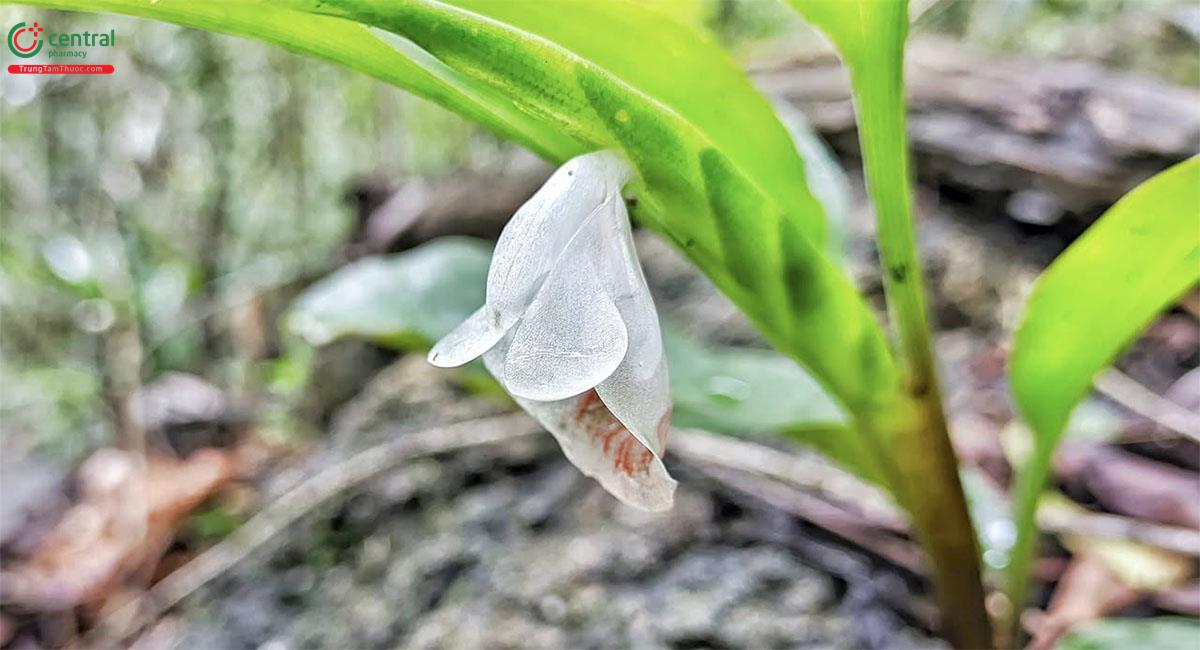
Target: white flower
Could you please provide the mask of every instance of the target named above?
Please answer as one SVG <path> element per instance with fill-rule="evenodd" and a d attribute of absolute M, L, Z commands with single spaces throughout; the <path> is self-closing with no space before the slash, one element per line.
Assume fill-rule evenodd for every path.
<path fill-rule="evenodd" d="M 675 485 L 662 463 L 671 409 L 667 370 L 657 315 L 636 257 L 621 188 L 634 176 L 631 167 L 613 151 L 585 154 L 566 162 L 512 218 L 499 238 L 488 275 L 485 305 L 433 347 L 428 361 L 442 367 L 459 366 L 481 355 L 487 368 L 519 404 L 554 435 L 569 460 L 625 503 L 647 510 L 664 510 L 671 507 Z"/>

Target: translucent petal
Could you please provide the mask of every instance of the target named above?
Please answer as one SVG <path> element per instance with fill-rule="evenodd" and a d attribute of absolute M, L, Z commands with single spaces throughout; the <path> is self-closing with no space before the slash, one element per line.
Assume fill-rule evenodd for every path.
<path fill-rule="evenodd" d="M 639 440 L 658 455 L 662 455 L 671 409 L 668 374 L 657 314 L 634 248 L 628 217 L 623 201 L 616 200 L 605 214 L 605 260 L 612 265 L 603 272 L 603 278 L 628 331 L 629 343 L 625 358 L 611 376 L 597 386 L 598 393 L 615 416 L 622 421 Z"/>
<path fill-rule="evenodd" d="M 608 409 L 637 439 L 660 458 L 665 450 L 672 407 L 667 366 L 665 356 L 660 353 L 659 358 L 645 366 L 631 360 L 629 354 L 612 375 L 597 386 L 596 391 Z"/>
<path fill-rule="evenodd" d="M 667 472 L 660 456 L 643 445 L 608 409 L 595 391 L 589 390 L 582 394 L 560 400 L 542 401 L 514 397 L 518 404 L 553 434 L 567 458 L 585 474 L 596 479 L 606 490 L 628 505 L 648 511 L 661 511 L 671 508 L 676 483 Z M 498 344 L 483 355 L 485 366 L 496 378 L 507 375 L 506 358 L 515 333 L 510 331 Z"/>
<path fill-rule="evenodd" d="M 608 195 L 617 194 L 632 174 L 628 165 L 613 152 L 602 151 L 583 155 L 570 160 L 559 168 L 546 183 L 512 218 L 499 238 L 487 281 L 487 314 L 493 325 L 506 329 L 514 324 L 532 302 L 543 283 L 580 227 Z"/>
<path fill-rule="evenodd" d="M 631 297 L 638 293 L 648 293 L 633 245 L 629 216 L 624 202 L 619 195 L 613 194 L 608 197 L 592 218 L 596 222 L 593 228 L 599 241 L 598 246 L 602 251 L 600 270 L 606 288 L 616 301 Z"/>
<path fill-rule="evenodd" d="M 616 305 L 604 289 L 596 268 L 597 242 L 585 223 L 585 228 L 568 247 L 561 262 L 553 269 L 533 303 L 514 329 L 514 336 L 506 357 L 502 382 L 507 390 L 516 397 L 546 401 L 563 399 L 589 390 L 612 374 L 626 355 L 628 335 Z"/>
<path fill-rule="evenodd" d="M 484 307 L 477 310 L 462 323 L 433 346 L 428 355 L 428 361 L 435 366 L 444 367 L 458 367 L 478 357 L 497 343 L 504 334 L 504 330 L 493 326 L 486 317 Z"/>
<path fill-rule="evenodd" d="M 518 403 L 554 435 L 568 460 L 586 475 L 595 479 L 609 492 L 628 505 L 647 511 L 665 511 L 672 506 L 676 482 L 668 473 L 661 459 L 637 440 L 607 409 L 593 390 L 582 395 L 551 402 L 542 402 L 517 398 Z"/>

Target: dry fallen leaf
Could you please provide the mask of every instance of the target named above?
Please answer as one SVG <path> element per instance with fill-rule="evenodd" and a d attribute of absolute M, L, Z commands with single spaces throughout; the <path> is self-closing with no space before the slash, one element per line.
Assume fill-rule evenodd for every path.
<path fill-rule="evenodd" d="M 2 600 L 40 611 L 61 611 L 84 605 L 99 605 L 128 578 L 153 568 L 172 538 L 176 528 L 183 518 L 236 475 L 230 452 L 214 449 L 199 450 L 183 460 L 158 456 L 146 457 L 144 466 L 136 455 L 114 449 L 99 449 L 80 466 L 77 476 L 79 501 L 67 511 L 56 527 L 38 544 L 33 553 L 4 574 Z"/>
<path fill-rule="evenodd" d="M 1105 617 L 1140 600 L 1145 594 L 1163 592 L 1179 586 L 1192 575 L 1192 562 L 1182 555 L 1130 541 L 1072 534 L 1065 534 L 1060 537 L 1064 545 L 1075 554 L 1061 579 L 1046 614 L 1036 625 L 1030 650 L 1049 650 L 1063 634 L 1081 623 Z"/>
<path fill-rule="evenodd" d="M 1071 628 L 1083 622 L 1099 618 L 1130 605 L 1138 600 L 1140 593 L 1123 583 L 1100 558 L 1084 553 L 1074 558 L 1060 581 L 1046 614 L 1037 625 L 1028 650 L 1050 650 L 1058 639 Z"/>

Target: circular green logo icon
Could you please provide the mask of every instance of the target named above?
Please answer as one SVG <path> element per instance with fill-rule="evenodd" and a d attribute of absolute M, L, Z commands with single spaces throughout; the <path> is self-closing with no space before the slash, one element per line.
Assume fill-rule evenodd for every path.
<path fill-rule="evenodd" d="M 22 22 L 13 26 L 8 35 L 8 47 L 13 54 L 21 58 L 30 58 L 36 55 L 41 49 L 43 42 L 39 35 L 45 30 L 35 22 L 30 26 L 26 26 L 26 23 Z"/>

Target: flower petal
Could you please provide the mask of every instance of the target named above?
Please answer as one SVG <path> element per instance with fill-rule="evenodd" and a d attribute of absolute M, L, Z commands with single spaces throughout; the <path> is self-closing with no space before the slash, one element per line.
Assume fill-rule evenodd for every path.
<path fill-rule="evenodd" d="M 580 396 L 553 402 L 542 402 L 518 399 L 518 403 L 545 426 L 555 437 L 567 458 L 585 474 L 594 478 L 609 492 L 628 505 L 649 511 L 668 510 L 672 505 L 676 482 L 668 473 L 660 457 L 640 442 L 606 407 L 595 391 L 589 391 Z"/>
<path fill-rule="evenodd" d="M 618 199 L 612 202 L 605 214 L 606 247 L 614 252 L 602 258 L 615 266 L 604 271 L 602 275 L 628 331 L 629 343 L 626 355 L 614 373 L 597 386 L 597 392 L 608 408 L 641 442 L 659 456 L 663 454 L 670 417 L 671 403 L 668 372 L 656 310 L 639 263 L 633 243 L 629 220 L 624 203 Z"/>
<path fill-rule="evenodd" d="M 598 242 L 591 230 L 591 223 L 586 226 L 569 245 L 560 264 L 554 268 L 525 315 L 515 327 L 500 381 L 513 396 L 548 401 L 563 399 L 589 390 L 612 374 L 626 355 L 628 334 L 618 309 L 601 284 L 595 264 Z"/>
<path fill-rule="evenodd" d="M 427 358 L 430 364 L 446 368 L 460 366 L 478 357 L 496 344 L 504 335 L 505 331 L 492 325 L 485 315 L 485 308 L 481 307 L 452 331 L 437 342 L 430 351 Z"/>
<path fill-rule="evenodd" d="M 497 243 L 487 282 L 487 314 L 493 325 L 505 329 L 512 326 L 533 301 L 542 285 L 581 226 L 609 195 L 618 193 L 632 175 L 632 169 L 616 154 L 607 150 L 578 156 L 564 163 L 532 198 L 521 207 L 506 226 Z"/>
<path fill-rule="evenodd" d="M 586 475 L 594 478 L 609 492 L 628 505 L 647 511 L 664 511 L 672 506 L 676 481 L 670 477 L 660 457 L 643 445 L 605 406 L 594 389 L 563 400 L 541 401 L 515 397 L 518 404 L 545 427 L 555 437 L 567 458 Z M 495 377 L 506 375 L 505 361 L 507 349 L 513 338 L 511 331 L 501 342 L 483 355 L 485 365 Z"/>
<path fill-rule="evenodd" d="M 612 375 L 597 386 L 596 391 L 608 410 L 646 447 L 658 457 L 662 457 L 665 451 L 672 407 L 665 355 L 661 355 L 648 369 L 630 360 L 630 354 Z"/>

